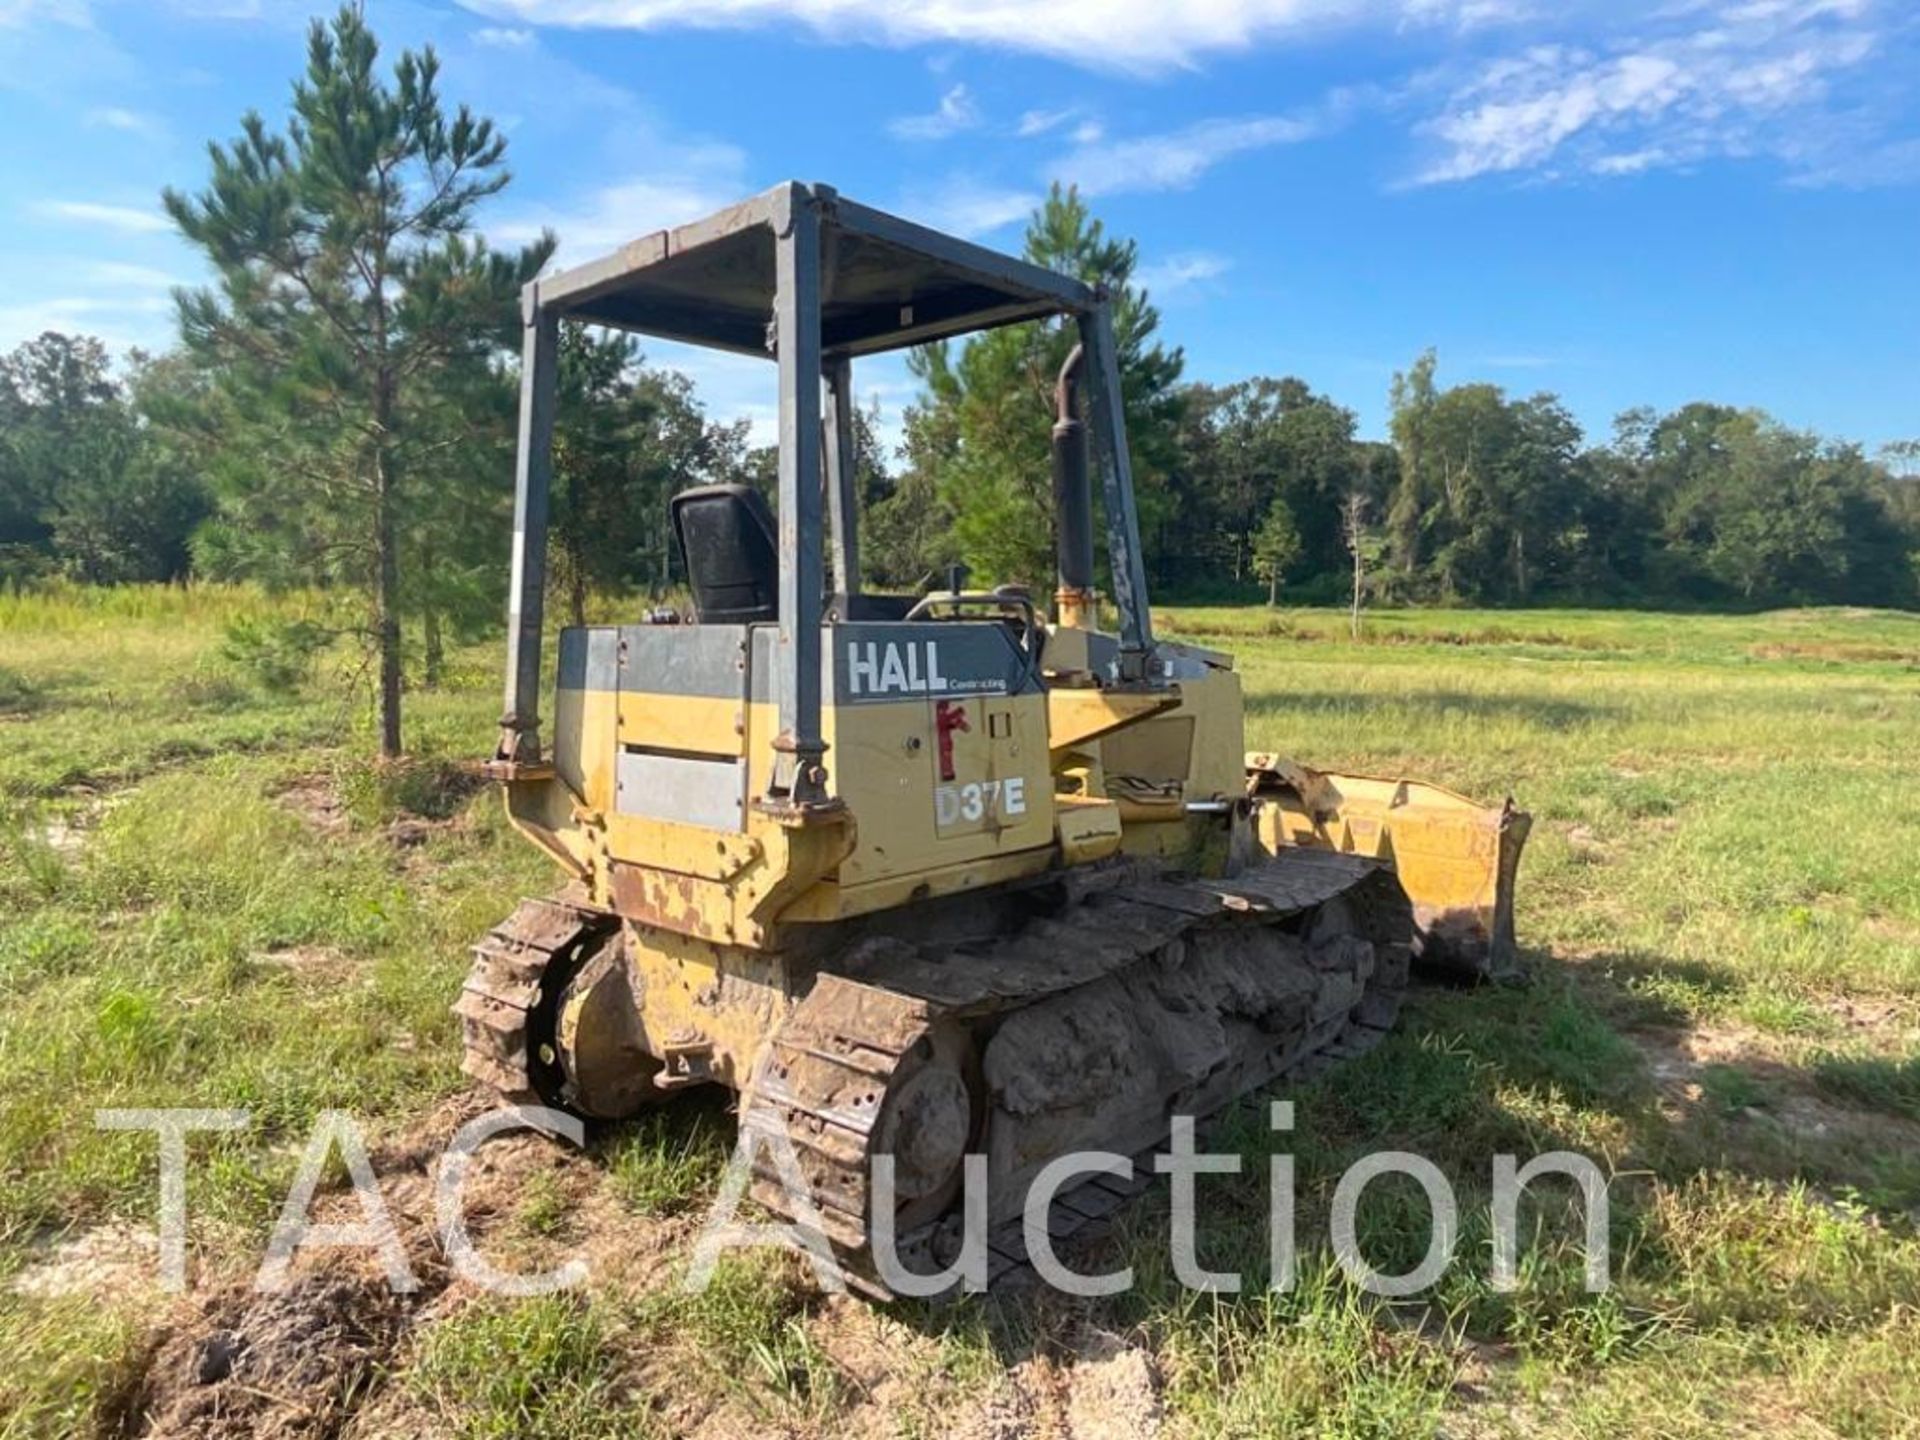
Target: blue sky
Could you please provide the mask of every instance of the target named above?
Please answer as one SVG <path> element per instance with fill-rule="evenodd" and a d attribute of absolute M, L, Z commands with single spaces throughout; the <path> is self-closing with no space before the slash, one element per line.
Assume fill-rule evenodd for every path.
<path fill-rule="evenodd" d="M 1709 399 L 1765 406 L 1786 420 L 1875 444 L 1920 432 L 1920 18 L 1911 0 L 686 0 L 373 0 L 368 9 L 390 52 L 431 41 L 443 57 L 443 89 L 506 126 L 516 180 L 482 224 L 502 244 L 552 225 L 573 260 L 790 177 L 827 181 L 852 196 L 1010 248 L 1049 179 L 1078 182 L 1113 229 L 1139 239 L 1146 281 L 1194 379 L 1296 373 L 1358 411 L 1368 434 L 1382 431 L 1390 375 L 1432 344 L 1444 379 L 1558 391 L 1596 437 L 1625 406 Z M 202 276 L 157 209 L 158 188 L 201 181 L 208 137 L 228 138 L 249 106 L 277 121 L 302 58 L 309 5 L 250 0 L 0 0 L 0 132 L 10 137 L 0 187 L 0 347 L 55 327 L 156 347 L 172 333 L 168 286 Z M 772 376 L 755 362 L 678 355 L 716 411 L 766 419 Z M 871 363 L 860 385 L 893 413 L 912 391 L 899 365 Z"/>

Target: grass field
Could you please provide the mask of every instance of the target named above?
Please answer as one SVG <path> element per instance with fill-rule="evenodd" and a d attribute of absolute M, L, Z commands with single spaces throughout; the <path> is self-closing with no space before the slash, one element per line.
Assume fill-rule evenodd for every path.
<path fill-rule="evenodd" d="M 1247 685 L 1250 744 L 1330 767 L 1421 775 L 1490 798 L 1510 789 L 1536 816 L 1518 912 L 1535 979 L 1526 988 L 1419 991 L 1401 1033 L 1377 1054 L 1298 1092 L 1299 1130 L 1276 1138 L 1250 1105 L 1228 1132 L 1249 1158 L 1244 1178 L 1203 1180 L 1202 1259 L 1255 1272 L 1265 1249 L 1265 1156 L 1288 1139 L 1299 1170 L 1300 1281 L 1289 1293 L 1189 1294 L 1167 1275 L 1164 1197 L 1150 1193 L 1084 1259 L 1089 1268 L 1131 1259 L 1143 1283 L 1113 1301 L 989 1300 L 933 1312 L 826 1298 L 784 1257 L 741 1257 L 698 1299 L 676 1284 L 731 1138 L 725 1106 L 707 1099 L 594 1138 L 585 1157 L 526 1140 L 490 1147 L 475 1188 L 474 1231 L 502 1267 L 532 1267 L 581 1250 L 594 1267 L 586 1295 L 496 1302 L 453 1282 L 426 1239 L 425 1155 L 473 1109 L 448 1012 L 473 938 L 549 877 L 449 763 L 488 749 L 498 705 L 493 647 L 463 652 L 445 689 L 411 697 L 412 767 L 371 768 L 364 702 L 344 698 L 333 662 L 297 693 L 270 693 L 222 655 L 226 623 L 291 603 L 225 590 L 0 597 L 0 1337 L 0 1438 L 130 1433 L 388 1436 L 1523 1436 L 1920 1435 L 1920 615 L 1817 610 L 1739 618 L 1584 612 L 1375 614 L 1357 645 L 1336 611 L 1174 610 L 1162 628 L 1235 651 Z M 423 1288 L 404 1302 L 313 1274 L 275 1303 L 245 1290 L 316 1116 L 337 1108 L 361 1117 Z M 1419 1151 L 1449 1174 L 1463 1202 L 1461 1263 L 1419 1300 L 1384 1306 L 1343 1283 L 1324 1242 L 1332 1186 L 1354 1156 L 1380 1147 Z M 1584 1292 L 1578 1214 L 1556 1200 L 1534 1212 L 1515 1293 L 1488 1284 L 1487 1176 L 1494 1151 L 1592 1154 L 1612 1173 L 1613 1288 Z M 127 1105 L 245 1107 L 250 1127 L 192 1143 L 193 1293 L 175 1300 L 153 1289 L 154 1141 L 92 1128 L 95 1108 Z M 1369 1190 L 1360 1233 L 1374 1264 L 1403 1269 L 1426 1248 L 1425 1212 L 1390 1182 Z M 210 1334 L 259 1346 L 251 1388 L 195 1384 Z"/>

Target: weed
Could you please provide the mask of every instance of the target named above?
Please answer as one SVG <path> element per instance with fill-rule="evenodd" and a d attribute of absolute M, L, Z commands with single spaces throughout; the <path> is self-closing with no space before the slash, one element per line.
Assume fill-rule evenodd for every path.
<path fill-rule="evenodd" d="M 44 697 L 40 688 L 9 667 L 0 667 L 0 717 L 11 716 L 22 716 L 39 707 Z"/>
<path fill-rule="evenodd" d="M 332 635 L 323 627 L 309 619 L 241 616 L 227 623 L 222 656 L 268 690 L 282 691 L 298 689 L 310 676 L 319 655 L 331 643 Z"/>
<path fill-rule="evenodd" d="M 796 1274 L 797 1258 L 780 1252 L 752 1251 L 723 1255 L 706 1289 L 696 1296 L 675 1291 L 653 1292 L 640 1300 L 636 1323 L 656 1344 L 681 1343 L 689 1349 L 688 1360 L 716 1384 L 763 1413 L 824 1419 L 850 1396 L 851 1386 L 805 1328 L 805 1295 Z"/>
<path fill-rule="evenodd" d="M 335 768 L 334 779 L 344 808 L 357 825 L 376 827 L 407 816 L 441 821 L 457 814 L 484 784 L 472 769 L 444 756 L 423 755 L 394 760 L 344 760 Z"/>
<path fill-rule="evenodd" d="M 556 1175 L 549 1171 L 540 1171 L 531 1176 L 524 1186 L 516 1213 L 519 1223 L 531 1234 L 544 1237 L 552 1237 L 560 1232 L 571 1209 L 571 1204 Z"/>
<path fill-rule="evenodd" d="M 644 1399 L 622 1381 L 608 1331 L 595 1309 L 576 1297 L 541 1297 L 506 1305 L 477 1304 L 428 1329 L 406 1380 L 411 1390 L 451 1420 L 455 1433 L 467 1440 L 598 1440 L 602 1437 L 650 1437 L 659 1433 Z"/>
<path fill-rule="evenodd" d="M 700 1203 L 713 1191 L 730 1153 L 732 1128 L 720 1103 L 705 1103 L 707 1096 L 646 1115 L 613 1136 L 603 1154 L 614 1193 L 627 1205 L 642 1215 L 661 1216 L 679 1213 Z"/>
<path fill-rule="evenodd" d="M 1731 1012 L 1737 1017 L 1761 1030 L 1780 1035 L 1795 1036 L 1814 1036 L 1829 1033 L 1835 1028 L 1831 1018 L 1803 996 L 1770 989 L 1750 989 L 1740 995 Z"/>
<path fill-rule="evenodd" d="M 54 1439 L 92 1432 L 97 1418 L 117 1413 L 135 1378 L 141 1327 L 131 1315 L 89 1297 L 32 1300 L 0 1292 L 0 1333 L 8 1337 L 9 1364 L 0 1368 L 0 1440 Z"/>
<path fill-rule="evenodd" d="M 1814 1081 L 1823 1089 L 1840 1099 L 1911 1119 L 1920 1121 L 1920 1057 L 1912 1056 L 1897 1060 L 1875 1057 L 1829 1054 L 1818 1056 L 1813 1066 Z"/>
<path fill-rule="evenodd" d="M 1706 1098 L 1721 1114 L 1730 1116 L 1746 1111 L 1766 1108 L 1772 1103 L 1773 1093 L 1770 1087 L 1749 1072 L 1732 1065 L 1714 1064 L 1706 1066 L 1700 1071 L 1699 1082 Z"/>
<path fill-rule="evenodd" d="M 1640 1083 L 1641 1061 L 1637 1051 L 1573 993 L 1569 992 L 1556 999 L 1545 1012 L 1531 1040 L 1517 1046 L 1502 1066 L 1511 1073 L 1545 1082 L 1578 1105 L 1591 1106 L 1623 1099 Z"/>

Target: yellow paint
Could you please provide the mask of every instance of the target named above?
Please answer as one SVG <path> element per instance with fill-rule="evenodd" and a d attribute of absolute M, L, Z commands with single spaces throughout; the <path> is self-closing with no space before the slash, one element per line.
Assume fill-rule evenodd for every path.
<path fill-rule="evenodd" d="M 1004 858 L 1023 851 L 1046 851 L 1053 838 L 1053 791 L 1048 761 L 1046 696 L 916 697 L 888 703 L 829 707 L 824 711 L 830 789 L 858 817 L 859 839 L 836 878 L 845 891 Z M 965 725 L 951 728 L 952 778 L 942 776 L 938 717 L 943 708 Z"/>
<path fill-rule="evenodd" d="M 1510 883 L 1525 834 L 1524 821 L 1510 826 L 1507 807 L 1486 807 L 1443 787 L 1418 781 L 1314 772 L 1277 756 L 1256 753 L 1246 756 L 1247 770 L 1261 782 L 1255 831 L 1261 846 L 1271 852 L 1284 845 L 1317 846 L 1389 860 L 1417 911 L 1423 914 L 1478 914 L 1490 921 L 1502 899 L 1501 886 Z"/>
<path fill-rule="evenodd" d="M 741 699 L 688 696 L 649 692 L 621 691 L 617 697 L 619 743 L 693 754 L 736 756 L 745 755 L 749 708 Z"/>
<path fill-rule="evenodd" d="M 1225 816 L 1188 813 L 1188 804 L 1255 797 L 1253 840 L 1271 853 L 1286 845 L 1318 845 L 1390 859 L 1418 908 L 1489 913 L 1511 878 L 1525 824 L 1510 835 L 1495 812 L 1439 788 L 1405 781 L 1318 775 L 1269 756 L 1244 755 L 1242 689 L 1228 658 L 1182 647 L 1177 690 L 1099 689 L 1088 631 L 1061 625 L 1050 630 L 1045 652 L 1049 689 L 1026 696 L 918 696 L 822 709 L 831 808 L 800 813 L 759 803 L 772 778 L 778 718 L 772 703 L 649 692 L 560 691 L 554 709 L 552 775 L 511 781 L 507 797 L 511 820 L 628 925 L 644 1043 L 658 1057 L 697 1055 L 703 1074 L 739 1089 L 747 1083 L 757 1054 L 812 981 L 790 958 L 796 927 L 874 914 L 1125 854 L 1168 857 L 1184 867 L 1218 874 L 1247 843 L 1244 815 L 1236 843 Z M 725 830 L 619 812 L 614 775 L 622 746 L 743 763 L 741 824 Z M 951 745 L 950 775 L 942 772 L 942 715 Z"/>
<path fill-rule="evenodd" d="M 1056 758 L 1089 742 L 1182 705 L 1182 696 L 1178 690 L 1138 691 L 1109 690 L 1090 687 L 1054 687 L 1047 693 L 1048 745 Z"/>
<path fill-rule="evenodd" d="M 741 946 L 722 944 L 631 921 L 627 925 L 629 962 L 636 977 L 635 992 L 643 997 L 641 1011 L 642 1030 L 648 1052 L 664 1060 L 671 1048 L 710 1044 L 713 1077 L 737 1090 L 745 1086 L 760 1047 L 796 1002 L 786 964 L 778 957 Z"/>
<path fill-rule="evenodd" d="M 1051 845 L 1008 855 L 965 862 L 928 871 L 888 877 L 856 886 L 843 886 L 830 880 L 816 886 L 782 914 L 783 921 L 816 923 L 875 913 L 931 898 L 962 893 L 1033 876 L 1058 867 L 1059 858 Z"/>
<path fill-rule="evenodd" d="M 1120 807 L 1111 801 L 1079 796 L 1061 796 L 1057 802 L 1056 819 L 1056 835 L 1062 863 L 1069 865 L 1089 863 L 1117 854 L 1122 847 L 1123 829 Z"/>
<path fill-rule="evenodd" d="M 881 703 L 822 707 L 829 791 L 842 807 L 800 826 L 755 805 L 771 779 L 777 715 L 771 703 L 651 692 L 561 691 L 554 708 L 554 778 L 512 784 L 508 804 L 515 824 L 586 885 L 594 899 L 653 927 L 747 948 L 778 946 L 780 922 L 822 923 L 1098 860 L 1114 853 L 1193 857 L 1223 821 L 1186 814 L 1187 803 L 1239 797 L 1244 790 L 1241 684 L 1228 659 L 1185 647 L 1176 691 L 1101 690 L 1093 681 L 1090 631 L 1058 625 L 1049 632 L 1045 664 L 1063 682 L 1029 696 L 914 696 Z M 1323 816 L 1278 800 L 1263 805 L 1256 826 L 1262 844 L 1319 843 L 1394 858 L 1410 889 L 1449 902 L 1483 901 L 1498 860 L 1499 835 L 1463 824 L 1478 808 L 1433 789 L 1340 776 L 1342 803 Z M 613 772 L 622 745 L 698 756 L 743 757 L 743 823 L 724 830 L 618 812 Z M 941 713 L 959 721 L 949 725 L 952 778 L 941 775 Z"/>

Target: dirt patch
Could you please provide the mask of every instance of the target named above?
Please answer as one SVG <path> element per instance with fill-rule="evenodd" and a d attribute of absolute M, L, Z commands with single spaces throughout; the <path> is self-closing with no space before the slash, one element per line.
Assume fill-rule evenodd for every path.
<path fill-rule="evenodd" d="M 336 1435 L 361 1397 L 380 1383 L 385 1365 L 423 1309 L 446 1290 L 451 1275 L 434 1226 L 429 1167 L 459 1123 L 465 1108 L 444 1104 L 403 1135 L 375 1148 L 371 1160 L 418 1285 L 412 1292 L 395 1292 L 373 1258 L 359 1250 L 302 1249 L 283 1288 L 262 1293 L 250 1269 L 196 1295 L 159 1332 L 127 1405 L 127 1432 L 167 1440 L 263 1436 L 273 1440 Z M 311 1218 L 320 1223 L 356 1222 L 364 1218 L 357 1198 L 338 1185 L 316 1198 Z"/>
<path fill-rule="evenodd" d="M 1608 863 L 1612 857 L 1611 847 L 1591 827 L 1584 825 L 1574 825 L 1566 834 L 1567 845 L 1574 858 L 1582 863 L 1599 865 Z"/>
<path fill-rule="evenodd" d="M 72 860 L 84 850 L 87 838 L 85 827 L 68 819 L 55 818 L 46 822 L 40 829 L 40 840 L 63 859 Z"/>
<path fill-rule="evenodd" d="M 1880 1050 L 1898 1050 L 1920 1038 L 1920 1018 L 1911 1002 L 1892 998 L 1870 998 L 1836 997 L 1825 1002 L 1823 1008 L 1843 1026 L 1852 1037 L 1867 1043 Z M 1913 932 L 1916 945 L 1920 945 L 1920 929 Z M 1870 921 L 1867 926 L 1871 930 L 1875 923 Z"/>
<path fill-rule="evenodd" d="M 1152 1440 L 1161 1433 L 1164 1418 L 1159 1394 L 1157 1374 L 1149 1352 L 1116 1336 L 1097 1331 L 1085 1332 L 1078 1346 L 1079 1354 L 1066 1373 L 1066 1414 L 1070 1440 Z"/>
<path fill-rule="evenodd" d="M 962 1412 L 948 1433 L 951 1440 L 1026 1440 L 1039 1434 L 1039 1417 L 1032 1394 L 1010 1375 L 993 1386 L 985 1395 Z"/>
<path fill-rule="evenodd" d="M 332 775 L 324 773 L 314 773 L 296 777 L 274 793 L 274 798 L 312 829 L 324 835 L 337 835 L 345 832 L 351 826 L 348 812 Z"/>
<path fill-rule="evenodd" d="M 444 1418 L 419 1411 L 416 1398 L 386 1380 L 403 1371 L 418 1334 L 482 1297 L 482 1290 L 455 1275 L 438 1231 L 433 1181 L 441 1155 L 460 1126 L 493 1108 L 490 1096 L 471 1091 L 450 1098 L 405 1128 L 370 1145 L 370 1159 L 417 1285 L 413 1292 L 393 1292 L 376 1258 L 361 1250 L 302 1249 L 283 1290 L 261 1294 L 250 1268 L 191 1298 L 165 1319 L 127 1402 L 127 1432 L 160 1440 L 320 1437 L 438 1433 Z M 657 1221 L 631 1215 L 612 1198 L 599 1167 L 585 1154 L 537 1135 L 512 1132 L 484 1145 L 472 1160 L 463 1192 L 466 1229 L 481 1258 L 504 1273 L 529 1274 L 550 1270 L 579 1255 L 589 1264 L 589 1293 L 663 1284 L 696 1220 Z M 341 1184 L 321 1192 L 312 1209 L 317 1223 L 352 1223 L 364 1218 L 357 1198 Z M 71 1261 L 61 1273 L 78 1285 L 86 1267 Z M 151 1247 L 140 1259 L 153 1274 Z"/>
<path fill-rule="evenodd" d="M 43 1255 L 15 1277 L 12 1288 L 16 1294 L 33 1298 L 85 1297 L 120 1303 L 162 1298 L 156 1282 L 159 1271 L 159 1242 L 155 1231 L 116 1220 L 49 1244 Z"/>
<path fill-rule="evenodd" d="M 131 788 L 108 792 L 91 785 L 82 784 L 71 788 L 64 795 L 76 804 L 46 818 L 30 833 L 62 860 L 70 863 L 79 859 L 91 842 L 103 818 L 112 807 L 124 801 Z"/>
<path fill-rule="evenodd" d="M 355 1399 L 375 1381 L 377 1370 L 406 1329 L 413 1301 L 350 1269 L 336 1268 L 300 1277 L 281 1293 L 259 1294 L 243 1289 L 209 1297 L 190 1320 L 174 1328 L 153 1352 L 137 1409 L 144 1435 L 216 1440 L 226 1437 L 324 1437 L 337 1433 Z"/>
<path fill-rule="evenodd" d="M 1669 1121 L 1681 1126 L 1716 1117 L 1735 1126 L 1752 1126 L 1794 1149 L 1811 1144 L 1859 1154 L 1910 1153 L 1920 1150 L 1920 1123 L 1867 1108 L 1842 1104 L 1816 1093 L 1810 1072 L 1784 1059 L 1762 1033 L 1742 1026 L 1702 1024 L 1683 1031 L 1639 1033 L 1630 1037 L 1641 1051 L 1660 1090 L 1662 1109 Z"/>
<path fill-rule="evenodd" d="M 1893 663 L 1920 666 L 1920 651 L 1898 647 L 1844 642 L 1762 642 L 1750 647 L 1748 653 L 1752 658 L 1765 661 L 1792 660 L 1812 660 L 1834 663 Z"/>
<path fill-rule="evenodd" d="M 964 1403 L 945 1430 L 952 1440 L 1117 1440 L 1154 1440 L 1163 1433 L 1165 1420 L 1157 1369 L 1151 1352 L 1125 1338 L 1092 1327 L 1074 1326 L 1070 1337 L 1015 1363 L 981 1395 Z"/>
<path fill-rule="evenodd" d="M 1920 948 L 1920 926 L 1897 918 L 1883 915 L 1872 915 L 1864 920 L 1862 926 L 1866 933 L 1878 939 L 1907 944 Z"/>
<path fill-rule="evenodd" d="M 353 961 L 333 947 L 320 945 L 295 945 L 259 952 L 250 957 L 256 964 L 308 978 L 326 980 L 344 979 L 356 969 Z"/>
<path fill-rule="evenodd" d="M 464 803 L 488 782 L 449 767 L 432 771 L 429 779 L 411 787 L 419 810 L 400 804 L 401 813 L 378 827 L 378 832 L 411 867 L 418 852 L 437 836 L 464 824 Z M 314 772 L 294 778 L 273 792 L 273 798 L 317 834 L 331 838 L 347 834 L 355 824 L 338 776 L 325 772 Z M 408 771 L 404 774 L 428 774 L 427 770 Z M 392 800 L 380 803 L 391 812 Z"/>

